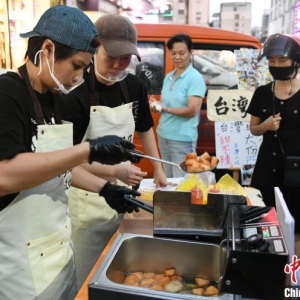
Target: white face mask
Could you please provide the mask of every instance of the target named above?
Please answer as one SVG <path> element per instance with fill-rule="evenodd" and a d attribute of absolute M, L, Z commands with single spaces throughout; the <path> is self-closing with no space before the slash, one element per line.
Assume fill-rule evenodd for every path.
<path fill-rule="evenodd" d="M 83 79 L 71 88 L 67 90 L 64 86 L 65 85 L 61 84 L 54 74 L 54 55 L 55 49 L 53 44 L 53 55 L 52 64 L 52 68 L 50 71 L 50 67 L 49 62 L 47 57 L 46 56 L 46 61 L 48 66 L 49 72 L 51 77 L 58 87 L 59 88 L 54 88 L 55 90 L 60 91 L 64 94 L 68 94 L 69 93 L 80 85 L 84 82 L 84 79 Z M 38 75 L 41 73 L 42 64 L 41 63 L 41 54 L 42 50 L 41 50 L 36 53 L 34 61 L 34 64 L 36 64 L 36 58 L 39 53 L 40 59 L 40 67 Z"/>
<path fill-rule="evenodd" d="M 126 77 L 128 74 L 128 73 L 125 69 L 121 74 L 117 75 L 118 76 L 109 73 L 108 72 L 106 76 L 100 74 L 97 69 L 97 57 L 96 59 L 97 54 L 95 54 L 94 57 L 94 66 L 95 74 L 97 75 L 104 80 L 110 83 L 109 84 L 109 85 L 113 85 L 114 83 L 119 82 L 126 78 Z"/>

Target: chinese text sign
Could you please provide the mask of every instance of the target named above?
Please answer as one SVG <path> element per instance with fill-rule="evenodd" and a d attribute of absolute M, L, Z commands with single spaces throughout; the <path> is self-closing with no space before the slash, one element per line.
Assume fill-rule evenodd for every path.
<path fill-rule="evenodd" d="M 216 151 L 216 155 L 219 159 L 218 169 L 225 169 L 235 167 L 239 168 L 243 165 L 255 164 L 259 149 L 262 140 L 262 136 L 253 136 L 250 131 L 249 122 L 239 121 L 220 121 L 215 123 L 215 135 Z"/>

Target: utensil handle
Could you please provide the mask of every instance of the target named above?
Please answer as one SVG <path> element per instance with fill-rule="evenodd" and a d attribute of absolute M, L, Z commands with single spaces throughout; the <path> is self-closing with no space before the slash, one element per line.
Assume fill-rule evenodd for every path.
<path fill-rule="evenodd" d="M 138 156 L 144 158 L 150 159 L 150 160 L 164 163 L 175 166 L 181 169 L 182 170 L 181 166 L 175 163 L 167 161 L 160 159 L 150 156 L 146 155 L 141 152 L 137 151 L 128 151 L 132 154 L 136 156 Z"/>
<path fill-rule="evenodd" d="M 124 195 L 125 199 L 129 202 L 133 204 L 138 206 L 138 207 L 143 209 L 148 212 L 153 214 L 153 208 L 152 206 L 145 203 L 129 195 Z"/>

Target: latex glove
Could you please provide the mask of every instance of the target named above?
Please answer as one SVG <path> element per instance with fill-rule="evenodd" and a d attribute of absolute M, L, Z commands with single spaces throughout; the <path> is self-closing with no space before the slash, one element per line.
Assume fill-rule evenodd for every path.
<path fill-rule="evenodd" d="M 141 158 L 131 154 L 126 150 L 133 150 L 135 147 L 135 145 L 128 141 L 120 137 L 113 135 L 109 135 L 89 140 L 90 146 L 90 150 L 89 163 L 92 163 L 94 161 L 109 165 L 117 164 L 124 161 L 128 160 L 135 163 L 139 162 Z"/>
<path fill-rule="evenodd" d="M 131 213 L 134 211 L 138 212 L 139 208 L 136 206 L 127 201 L 124 197 L 124 195 L 140 196 L 141 194 L 137 191 L 128 188 L 123 186 L 114 185 L 109 182 L 107 182 L 101 190 L 99 194 L 100 196 L 104 197 L 108 205 L 119 213 L 127 213 L 125 212 Z"/>

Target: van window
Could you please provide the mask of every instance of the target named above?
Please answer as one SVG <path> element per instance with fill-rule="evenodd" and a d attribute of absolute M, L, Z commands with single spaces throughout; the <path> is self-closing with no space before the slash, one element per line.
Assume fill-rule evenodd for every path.
<path fill-rule="evenodd" d="M 236 58 L 234 52 L 230 50 L 221 50 L 199 49 L 196 44 L 197 49 L 193 49 L 192 64 L 202 75 L 204 79 L 208 89 L 234 89 L 238 88 L 238 78 L 236 70 Z M 165 74 L 165 54 L 166 48 L 164 43 L 160 42 L 138 42 L 138 50 L 142 60 L 140 63 L 137 58 L 133 55 L 128 71 L 138 76 L 142 80 L 146 87 L 149 94 L 160 95 Z"/>
<path fill-rule="evenodd" d="M 164 43 L 156 42 L 138 42 L 138 50 L 142 60 L 140 63 L 136 57 L 137 56 L 133 56 L 128 71 L 136 75 L 142 80 L 146 87 L 149 94 L 160 94 L 162 87 L 163 80 L 165 75 L 165 47 Z"/>
<path fill-rule="evenodd" d="M 236 60 L 235 55 L 232 51 L 226 50 L 207 50 L 193 49 L 192 63 L 193 67 L 199 71 L 202 75 L 204 79 L 208 89 L 238 89 L 238 78 L 236 70 Z"/>

